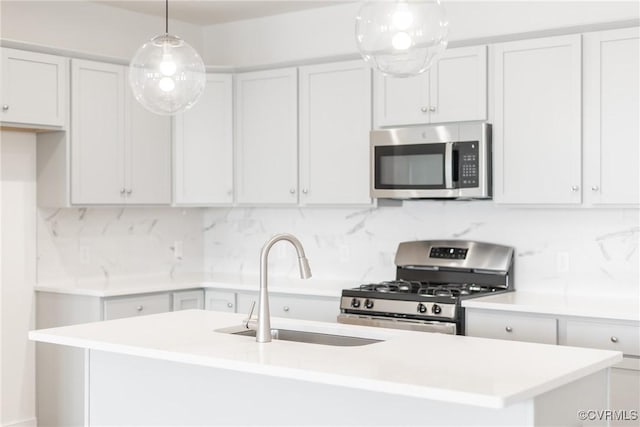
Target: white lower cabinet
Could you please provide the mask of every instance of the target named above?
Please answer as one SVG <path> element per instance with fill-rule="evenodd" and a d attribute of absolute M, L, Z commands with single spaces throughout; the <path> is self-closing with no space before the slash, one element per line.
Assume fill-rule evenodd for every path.
<path fill-rule="evenodd" d="M 610 382 L 610 408 L 615 411 L 626 411 L 627 419 L 633 410 L 638 411 L 640 399 L 640 326 L 638 322 L 621 321 L 527 313 L 522 313 L 466 308 L 465 312 L 466 318 L 466 335 L 471 336 L 534 342 L 620 351 L 625 355 L 623 361 L 611 369 Z M 629 420 L 612 420 L 610 425 L 617 426 L 638 425 Z"/>
<path fill-rule="evenodd" d="M 271 316 L 276 317 L 329 322 L 335 322 L 339 313 L 339 301 L 338 297 L 328 297 L 280 294 L 273 293 L 269 295 L 270 311 Z M 237 312 L 242 313 L 249 313 L 252 302 L 258 302 L 258 293 L 243 293 L 237 293 Z M 254 311 L 254 315 L 258 314 Z"/>
<path fill-rule="evenodd" d="M 218 290 L 212 289 L 207 289 L 205 292 L 205 310 L 232 312 L 236 312 L 236 296 L 235 292 L 231 291 Z"/>
<path fill-rule="evenodd" d="M 205 305 L 204 292 L 199 289 L 198 290 L 182 291 L 172 292 L 172 311 L 175 311 L 191 309 L 203 309 Z"/>
<path fill-rule="evenodd" d="M 553 318 L 516 314 L 511 313 L 507 314 L 467 310 L 466 315 L 466 335 L 507 340 L 533 342 L 547 344 L 557 344 L 557 320 Z"/>

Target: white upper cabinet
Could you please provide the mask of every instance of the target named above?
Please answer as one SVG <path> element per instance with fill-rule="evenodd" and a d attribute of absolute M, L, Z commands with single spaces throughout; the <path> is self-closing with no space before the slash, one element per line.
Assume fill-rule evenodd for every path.
<path fill-rule="evenodd" d="M 0 120 L 3 124 L 12 124 L 23 127 L 63 128 L 66 120 L 68 96 L 67 84 L 68 76 L 68 59 L 56 56 L 4 48 L 2 48 L 2 74 L 0 94 L 1 115 Z"/>
<path fill-rule="evenodd" d="M 169 117 L 156 115 L 146 110 L 136 102 L 129 90 L 126 75 L 126 67 L 84 60 L 72 60 L 72 109 L 71 144 L 71 204 L 169 204 L 171 200 L 171 126 Z"/>
<path fill-rule="evenodd" d="M 297 172 L 298 165 L 297 138 L 297 68 L 292 68 L 238 74 L 235 79 L 236 143 L 236 194 L 238 204 L 263 205 L 294 205 L 298 203 Z"/>
<path fill-rule="evenodd" d="M 487 119 L 487 46 L 447 49 L 440 59 L 426 72 L 414 77 L 403 78 L 384 77 L 381 73 L 375 72 L 374 100 L 375 122 L 376 127 L 460 121 L 483 120 Z"/>
<path fill-rule="evenodd" d="M 499 203 L 528 204 L 581 204 L 581 35 L 572 35 L 528 40 L 496 44 L 493 51 L 493 84 L 495 107 L 493 126 L 494 174 L 494 200 Z"/>
<path fill-rule="evenodd" d="M 639 56 L 640 50 L 640 28 L 632 28 L 585 34 L 584 41 L 584 126 L 585 169 L 584 192 L 586 201 L 593 205 L 638 205 L 640 196 L 640 109 L 640 76 Z"/>
<path fill-rule="evenodd" d="M 174 201 L 175 205 L 229 205 L 233 203 L 233 115 L 232 76 L 227 74 L 208 74 L 205 91 L 195 106 L 175 118 L 174 127 L 175 134 Z"/>
<path fill-rule="evenodd" d="M 300 166 L 300 205 L 342 205 L 371 204 L 369 193 L 369 133 L 371 129 L 371 69 L 362 60 L 300 67 Z"/>

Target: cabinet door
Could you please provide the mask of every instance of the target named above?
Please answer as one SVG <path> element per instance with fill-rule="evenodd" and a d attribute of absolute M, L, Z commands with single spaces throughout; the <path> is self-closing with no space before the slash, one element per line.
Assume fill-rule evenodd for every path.
<path fill-rule="evenodd" d="M 191 290 L 189 291 L 181 291 L 172 293 L 172 310 L 174 311 L 190 309 L 203 309 L 205 304 L 204 303 L 204 294 L 202 290 Z"/>
<path fill-rule="evenodd" d="M 103 320 L 107 320 L 153 314 L 161 313 L 171 311 L 170 297 L 169 293 L 159 294 L 108 298 L 104 302 Z"/>
<path fill-rule="evenodd" d="M 151 113 L 134 98 L 127 81 L 126 86 L 126 119 L 125 128 L 127 132 L 125 142 L 125 174 L 126 204 L 170 204 L 172 183 L 171 176 L 171 117 Z"/>
<path fill-rule="evenodd" d="M 371 69 L 361 61 L 326 64 L 300 68 L 300 192 L 300 203 L 304 205 L 337 205 L 370 204 L 369 187 L 369 133 L 371 129 Z"/>
<path fill-rule="evenodd" d="M 72 60 L 72 106 L 71 143 L 71 202 L 75 204 L 115 204 L 124 202 L 125 187 L 124 182 L 124 142 L 125 138 L 124 117 L 124 102 L 125 92 L 124 67 L 116 65 L 80 60 Z"/>
<path fill-rule="evenodd" d="M 293 68 L 240 74 L 236 76 L 236 153 L 237 201 L 241 204 L 264 205 L 291 205 L 297 203 L 297 165 L 297 70 Z"/>
<path fill-rule="evenodd" d="M 175 118 L 175 168 L 174 203 L 178 205 L 227 205 L 233 203 L 233 141 L 232 128 L 233 124 L 232 111 L 232 75 L 208 74 L 205 91 L 196 105 L 189 110 Z"/>
<path fill-rule="evenodd" d="M 205 292 L 205 309 L 214 311 L 235 312 L 236 310 L 236 296 L 235 292 L 230 291 L 226 291 L 214 290 L 207 289 Z"/>
<path fill-rule="evenodd" d="M 2 107 L 1 121 L 28 125 L 52 127 L 64 127 L 66 117 L 68 59 L 51 55 L 2 48 L 2 87 L 0 91 L 0 103 Z"/>
<path fill-rule="evenodd" d="M 557 319 L 548 317 L 541 317 L 510 313 L 497 313 L 480 311 L 467 309 L 465 325 L 466 335 L 479 337 L 519 341 L 533 342 L 547 344 L 557 344 Z"/>
<path fill-rule="evenodd" d="M 639 165 L 640 153 L 640 95 L 640 58 L 640 31 L 637 27 L 627 29 L 585 34 L 584 65 L 585 86 L 584 113 L 584 132 L 586 167 L 584 192 L 593 205 L 608 205 L 612 204 L 635 205 L 640 204 L 640 169 Z"/>
<path fill-rule="evenodd" d="M 499 44 L 494 46 L 494 82 L 495 114 L 493 127 L 494 161 L 494 200 L 500 203 L 527 204 L 581 204 L 581 35 L 526 40 Z"/>
<path fill-rule="evenodd" d="M 386 77 L 380 72 L 374 71 L 374 108 L 375 126 L 379 127 L 429 123 L 429 88 L 430 72 L 428 71 L 416 76 L 404 78 Z"/>
<path fill-rule="evenodd" d="M 429 115 L 431 123 L 462 121 L 487 120 L 487 70 L 486 45 L 470 47 L 446 50 L 443 55 L 433 66 L 430 73 L 430 90 Z"/>

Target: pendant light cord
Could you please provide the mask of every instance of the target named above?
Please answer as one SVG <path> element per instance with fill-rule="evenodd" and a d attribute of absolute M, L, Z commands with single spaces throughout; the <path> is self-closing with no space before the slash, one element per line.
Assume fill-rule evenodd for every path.
<path fill-rule="evenodd" d="M 165 33 L 168 34 L 168 0 L 165 0 Z"/>

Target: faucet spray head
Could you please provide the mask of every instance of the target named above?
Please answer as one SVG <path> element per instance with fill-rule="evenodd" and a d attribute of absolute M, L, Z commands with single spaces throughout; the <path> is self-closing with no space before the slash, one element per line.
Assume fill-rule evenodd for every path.
<path fill-rule="evenodd" d="M 311 277 L 312 277 L 312 275 L 308 260 L 305 256 L 298 258 L 299 267 L 300 271 L 300 277 L 303 279 L 307 279 Z"/>

